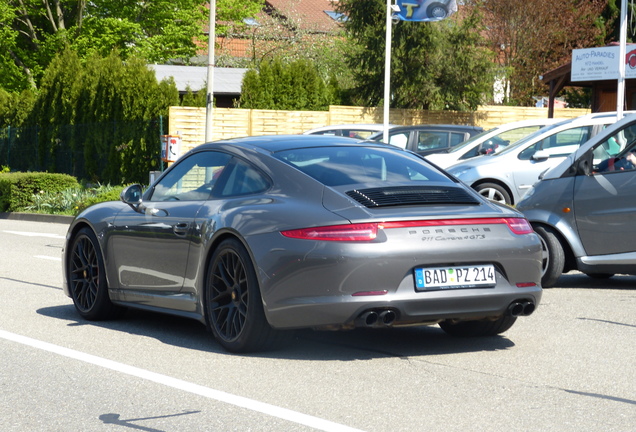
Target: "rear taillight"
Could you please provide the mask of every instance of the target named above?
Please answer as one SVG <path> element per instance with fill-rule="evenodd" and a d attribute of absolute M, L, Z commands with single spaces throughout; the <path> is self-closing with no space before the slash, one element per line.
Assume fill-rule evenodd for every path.
<path fill-rule="evenodd" d="M 333 241 L 372 241 L 377 237 L 378 223 L 362 223 L 360 224 L 337 225 L 281 231 L 281 235 L 292 238 L 312 240 Z"/>
<path fill-rule="evenodd" d="M 533 232 L 533 229 L 528 221 L 524 218 L 504 218 L 505 221 L 513 233 L 521 235 L 522 234 L 528 234 Z"/>
<path fill-rule="evenodd" d="M 525 218 L 471 218 L 467 219 L 451 219 L 429 220 L 404 221 L 390 222 L 383 222 L 379 227 L 387 229 L 394 228 L 422 227 L 443 226 L 472 225 L 506 224 L 514 234 L 527 234 L 533 232 L 532 228 Z"/>
<path fill-rule="evenodd" d="M 526 219 L 522 218 L 474 218 L 470 219 L 454 219 L 432 220 L 400 221 L 376 223 L 366 223 L 317 227 L 281 231 L 281 234 L 286 237 L 300 239 L 330 241 L 371 241 L 377 238 L 378 229 L 385 229 L 441 226 L 506 224 L 512 232 L 519 235 L 533 233 L 532 228 Z"/>

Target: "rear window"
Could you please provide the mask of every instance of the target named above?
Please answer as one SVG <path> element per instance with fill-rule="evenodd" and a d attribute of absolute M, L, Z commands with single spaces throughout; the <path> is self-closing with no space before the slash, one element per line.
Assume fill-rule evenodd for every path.
<path fill-rule="evenodd" d="M 442 182 L 453 183 L 449 178 L 429 165 L 419 157 L 410 153 L 398 151 L 390 148 L 333 146 L 335 147 L 319 147 L 292 149 L 275 153 L 275 157 L 295 167 L 301 171 L 328 186 L 340 186 L 353 184 L 387 182 Z"/>

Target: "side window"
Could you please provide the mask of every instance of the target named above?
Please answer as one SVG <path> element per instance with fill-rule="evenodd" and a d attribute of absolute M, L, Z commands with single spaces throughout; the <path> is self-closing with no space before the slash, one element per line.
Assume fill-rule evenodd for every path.
<path fill-rule="evenodd" d="M 532 146 L 522 151 L 519 155 L 519 159 L 525 160 L 529 160 L 537 151 L 542 150 L 551 157 L 561 157 L 566 156 L 577 150 L 579 146 L 588 140 L 591 134 L 591 126 L 584 126 L 561 131 L 543 139 Z"/>
<path fill-rule="evenodd" d="M 419 132 L 418 135 L 417 147 L 417 151 L 429 150 L 433 149 L 448 148 L 448 142 L 447 133 L 439 132 Z"/>
<path fill-rule="evenodd" d="M 268 179 L 255 168 L 243 160 L 235 159 L 235 163 L 225 169 L 229 171 L 218 193 L 215 189 L 215 195 L 217 194 L 222 197 L 239 196 L 260 193 L 268 189 L 270 185 Z"/>
<path fill-rule="evenodd" d="M 389 136 L 389 144 L 391 144 L 404 149 L 407 145 L 409 136 L 409 132 L 401 132 L 399 133 L 393 134 Z"/>
<path fill-rule="evenodd" d="M 451 133 L 450 136 L 450 146 L 453 147 L 465 141 L 465 137 L 464 133 Z"/>
<path fill-rule="evenodd" d="M 472 150 L 463 155 L 461 159 L 466 159 L 477 156 L 482 155 L 489 155 L 497 153 L 505 148 L 508 144 L 507 142 L 502 140 L 499 137 L 495 136 L 490 139 L 473 148 Z"/>
<path fill-rule="evenodd" d="M 192 154 L 184 160 L 180 161 L 155 185 L 154 190 L 151 196 L 151 201 L 157 201 L 178 200 L 183 201 L 202 200 L 209 199 L 214 185 L 229 162 L 233 157 L 225 153 L 210 151 L 204 151 Z"/>
<path fill-rule="evenodd" d="M 605 172 L 631 170 L 636 169 L 636 123 L 632 123 L 600 143 L 593 149 L 592 148 L 594 172 Z"/>
<path fill-rule="evenodd" d="M 375 131 L 363 130 L 356 130 L 353 129 L 349 130 L 343 130 L 342 133 L 343 136 L 352 138 L 361 139 L 368 139 L 372 134 L 376 133 Z"/>

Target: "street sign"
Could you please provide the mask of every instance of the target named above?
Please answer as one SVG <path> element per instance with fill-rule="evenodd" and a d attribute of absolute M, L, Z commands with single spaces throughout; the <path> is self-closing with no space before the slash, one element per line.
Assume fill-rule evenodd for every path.
<path fill-rule="evenodd" d="M 415 21 L 419 22 L 434 21 L 438 21 L 447 18 L 453 13 L 457 11 L 457 7 L 456 0 L 396 0 L 396 4 L 399 9 L 394 15 L 395 18 L 404 21 Z"/>

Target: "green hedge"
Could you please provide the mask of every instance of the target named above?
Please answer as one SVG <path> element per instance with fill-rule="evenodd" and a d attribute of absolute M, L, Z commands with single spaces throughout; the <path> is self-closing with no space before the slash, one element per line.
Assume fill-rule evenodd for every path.
<path fill-rule="evenodd" d="M 80 187 L 76 178 L 66 174 L 44 173 L 35 172 L 31 173 L 21 173 L 0 173 L 0 212 L 9 212 L 21 211 L 35 203 L 34 196 L 45 191 L 50 193 L 61 192 L 69 188 Z"/>

